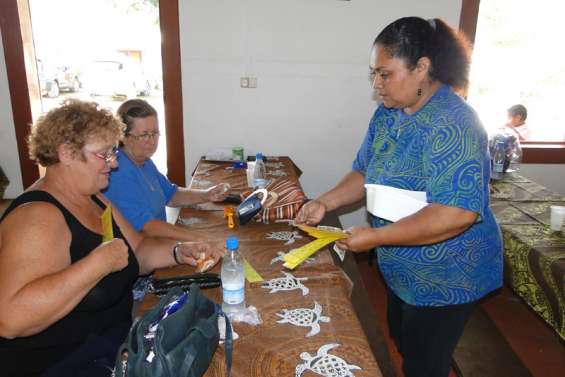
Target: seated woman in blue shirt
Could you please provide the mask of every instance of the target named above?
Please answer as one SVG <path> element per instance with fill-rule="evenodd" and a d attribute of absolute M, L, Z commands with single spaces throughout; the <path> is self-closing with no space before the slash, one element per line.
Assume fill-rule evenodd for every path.
<path fill-rule="evenodd" d="M 338 247 L 355 252 L 374 249 L 388 290 L 387 316 L 390 332 L 403 358 L 403 368 L 405 377 L 448 377 L 452 354 L 466 322 L 478 300 L 502 285 L 502 248 L 500 232 L 489 206 L 489 190 L 490 164 L 487 145 L 487 135 L 475 112 L 452 88 L 465 88 L 468 82 L 469 57 L 465 41 L 452 29 L 439 19 L 426 20 L 408 16 L 391 23 L 375 38 L 370 57 L 370 79 L 382 102 L 375 112 L 350 172 L 332 189 L 304 206 L 297 216 L 297 221 L 312 224 L 319 223 L 327 212 L 363 199 L 365 195 L 364 184 L 379 184 L 401 189 L 425 192 L 429 204 L 413 214 L 393 222 L 377 217 L 372 217 L 372 227 L 356 227 L 351 230 L 351 237 L 338 242 Z"/>
<path fill-rule="evenodd" d="M 149 236 L 167 237 L 187 241 L 198 238 L 193 231 L 167 223 L 165 206 L 178 207 L 209 201 L 221 201 L 225 199 L 229 192 L 228 186 L 220 184 L 206 190 L 191 190 L 174 185 L 162 174 L 158 171 L 151 158 L 156 151 L 160 134 L 158 124 L 157 112 L 148 102 L 139 99 L 125 101 L 119 108 L 117 114 L 126 126 L 125 135 L 118 154 L 118 168 L 111 171 L 109 187 L 104 193 L 118 208 L 135 229 Z"/>

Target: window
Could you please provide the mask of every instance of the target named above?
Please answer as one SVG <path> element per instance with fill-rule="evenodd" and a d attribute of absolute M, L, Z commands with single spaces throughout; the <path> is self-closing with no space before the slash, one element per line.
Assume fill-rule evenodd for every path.
<path fill-rule="evenodd" d="M 32 113 L 37 114 L 41 106 L 38 102 L 40 91 L 37 78 L 38 74 L 31 30 L 30 12 L 27 0 L 5 0 L 2 6 L 2 15 L 0 21 L 13 116 L 24 188 L 30 186 L 38 177 L 38 170 L 29 158 L 26 140 L 28 135 L 29 126 L 32 122 Z M 164 113 L 167 131 L 166 135 L 168 176 L 174 182 L 181 185 L 185 184 L 184 157 L 184 139 L 182 123 L 182 93 L 181 84 L 178 1 L 160 1 L 159 6 L 159 14 L 162 39 L 161 45 L 163 64 L 163 92 L 166 99 L 164 106 Z M 33 88 L 35 76 L 35 91 Z"/>
<path fill-rule="evenodd" d="M 565 87 L 565 63 L 558 57 L 560 43 L 559 36 L 551 26 L 559 25 L 561 12 L 565 7 L 561 3 L 549 0 L 541 0 L 535 3 L 523 1 L 501 0 L 480 1 L 476 0 L 462 0 L 462 9 L 460 26 L 474 44 L 468 99 L 471 105 L 477 110 L 489 132 L 496 132 L 496 128 L 503 127 L 507 120 L 506 110 L 511 106 L 520 103 L 526 106 L 528 110 L 527 124 L 530 131 L 529 141 L 523 141 L 524 163 L 565 163 L 565 113 L 559 108 L 560 89 Z"/>
<path fill-rule="evenodd" d="M 468 96 L 469 103 L 478 111 L 487 129 L 492 132 L 506 123 L 506 109 L 515 104 L 523 104 L 528 110 L 527 124 L 529 129 L 529 141 L 562 142 L 565 135 L 565 114 L 555 100 L 561 97 L 565 82 L 565 61 L 559 57 L 562 53 L 558 47 L 561 43 L 561 36 L 555 33 L 555 25 L 559 24 L 565 4 L 551 0 L 539 0 L 534 3 L 523 1 L 518 2 L 511 0 L 495 0 L 481 2 L 478 18 Z"/>
<path fill-rule="evenodd" d="M 157 110 L 161 132 L 165 135 L 166 123 L 164 117 L 160 21 L 157 0 L 97 0 L 29 0 L 31 22 L 41 97 L 41 112 L 45 113 L 61 104 L 65 99 L 74 98 L 95 102 L 115 113 L 117 109 L 126 99 L 141 98 L 147 101 Z M 160 172 L 167 173 L 166 138 L 159 142 L 157 151 L 152 158 Z M 100 22 L 103 18 L 106 22 L 102 28 Z"/>

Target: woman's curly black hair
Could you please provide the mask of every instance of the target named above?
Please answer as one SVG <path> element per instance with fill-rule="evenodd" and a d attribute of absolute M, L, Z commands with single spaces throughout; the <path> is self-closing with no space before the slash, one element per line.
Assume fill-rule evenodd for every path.
<path fill-rule="evenodd" d="M 414 69 L 419 59 L 427 56 L 431 61 L 430 78 L 449 85 L 455 88 L 463 89 L 467 87 L 469 79 L 470 55 L 470 45 L 467 39 L 440 19 L 425 20 L 418 17 L 405 17 L 397 20 L 388 25 L 377 37 L 374 42 L 384 48 L 391 56 L 404 59 L 410 69 Z"/>

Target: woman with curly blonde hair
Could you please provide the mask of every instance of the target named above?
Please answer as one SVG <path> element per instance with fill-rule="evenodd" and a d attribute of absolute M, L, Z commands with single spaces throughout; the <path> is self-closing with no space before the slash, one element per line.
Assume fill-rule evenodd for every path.
<path fill-rule="evenodd" d="M 14 201 L 0 220 L 0 362 L 3 374 L 11 376 L 57 376 L 110 375 L 117 349 L 125 337 L 131 324 L 132 302 L 132 286 L 139 273 L 146 274 L 154 269 L 181 263 L 194 265 L 202 252 L 219 260 L 221 252 L 201 243 L 179 244 L 170 239 L 142 238 L 99 191 L 107 186 L 110 170 L 116 167 L 116 147 L 123 134 L 123 124 L 108 111 L 99 107 L 96 103 L 70 100 L 39 119 L 34 126 L 29 141 L 31 159 L 46 167 L 46 174 Z M 111 214 L 111 232 L 101 221 L 104 211 Z"/>

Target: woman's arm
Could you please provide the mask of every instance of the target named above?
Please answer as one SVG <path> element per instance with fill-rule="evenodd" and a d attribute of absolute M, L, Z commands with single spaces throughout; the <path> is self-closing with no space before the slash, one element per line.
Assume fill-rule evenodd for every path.
<path fill-rule="evenodd" d="M 153 219 L 145 223 L 141 231 L 142 236 L 153 237 L 163 237 L 183 241 L 204 241 L 209 237 L 195 230 L 190 230 L 184 227 L 176 225 L 160 220 Z"/>
<path fill-rule="evenodd" d="M 109 273 L 123 269 L 128 263 L 127 247 L 122 240 L 115 240 L 102 244 L 85 257 L 75 263 L 71 264 L 69 251 L 71 235 L 61 212 L 49 203 L 29 203 L 14 210 L 0 224 L 0 336 L 10 338 L 33 335 L 42 331 L 69 313 L 101 279 Z"/>
<path fill-rule="evenodd" d="M 140 274 L 145 275 L 150 273 L 156 269 L 173 266 L 178 264 L 177 262 L 184 264 L 196 265 L 196 260 L 201 259 L 213 258 L 217 262 L 223 254 L 223 248 L 217 242 L 209 242 L 203 241 L 194 237 L 188 237 L 192 241 L 186 242 L 182 242 L 177 248 L 177 260 L 175 260 L 173 249 L 177 242 L 186 238 L 180 237 L 173 237 L 166 234 L 159 234 L 159 237 L 148 236 L 146 232 L 138 233 L 121 214 L 117 208 L 113 207 L 112 212 L 115 220 L 125 238 L 133 249 L 140 266 Z M 187 238 L 186 230 L 164 222 L 153 220 L 149 222 L 158 222 L 185 232 L 181 235 Z M 99 198 L 104 201 L 107 205 L 111 203 L 103 195 L 99 195 Z M 170 234 L 177 234 L 174 228 Z"/>
<path fill-rule="evenodd" d="M 361 200 L 365 197 L 364 176 L 357 171 L 351 171 L 331 190 L 316 199 L 317 200 L 323 203 L 327 211 L 332 211 L 346 205 L 355 203 Z"/>
<path fill-rule="evenodd" d="M 223 248 L 218 244 L 214 242 L 179 242 L 169 239 L 145 237 L 136 250 L 136 256 L 140 265 L 140 274 L 147 274 L 157 269 L 169 267 L 181 264 L 196 266 L 198 260 L 213 259 L 215 265 L 224 254 Z"/>
<path fill-rule="evenodd" d="M 332 189 L 319 197 L 305 204 L 298 213 L 295 220 L 298 223 L 305 223 L 311 225 L 316 225 L 322 220 L 326 212 L 332 211 L 346 205 L 354 203 L 364 198 L 365 194 L 364 183 L 364 176 L 360 173 L 356 171 L 351 171 Z"/>
<path fill-rule="evenodd" d="M 463 209 L 432 203 L 414 214 L 389 225 L 377 228 L 357 227 L 351 230 L 352 236 L 346 239 L 337 242 L 339 247 L 356 252 L 365 251 L 381 245 L 390 246 L 408 246 L 432 244 L 449 239 L 461 233 L 474 223 L 477 217 L 477 213 Z"/>
<path fill-rule="evenodd" d="M 178 189 L 169 202 L 167 206 L 174 207 L 181 207 L 206 202 L 219 202 L 224 200 L 230 192 L 230 185 L 223 183 L 221 183 L 204 190 L 189 189 L 180 187 Z"/>

